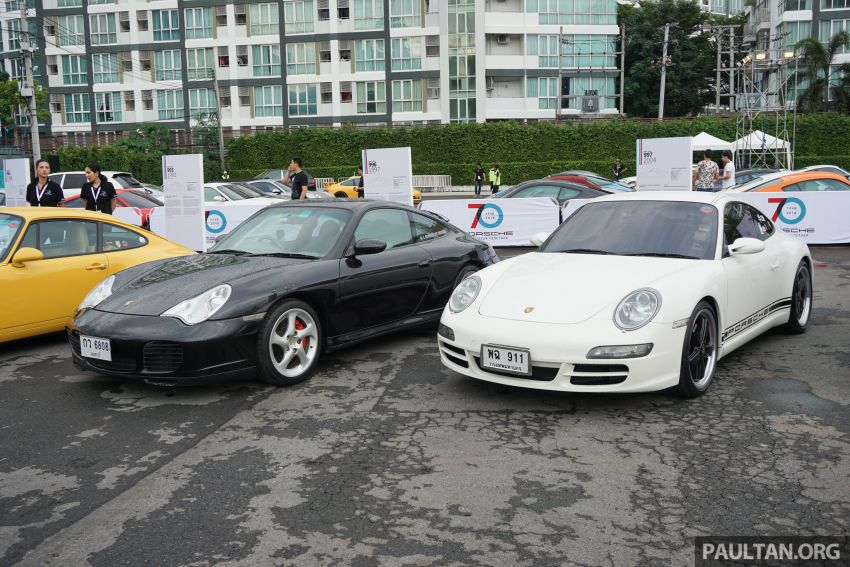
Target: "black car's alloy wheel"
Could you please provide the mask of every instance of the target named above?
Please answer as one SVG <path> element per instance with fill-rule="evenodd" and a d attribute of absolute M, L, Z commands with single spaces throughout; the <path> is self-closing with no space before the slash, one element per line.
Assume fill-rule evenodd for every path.
<path fill-rule="evenodd" d="M 713 379 L 717 360 L 719 344 L 716 316 L 712 306 L 705 301 L 701 301 L 695 308 L 689 320 L 683 344 L 679 383 L 676 389 L 677 393 L 684 397 L 696 397 L 702 395 L 709 387 Z"/>
<path fill-rule="evenodd" d="M 320 354 L 322 345 L 321 325 L 315 311 L 307 304 L 298 300 L 286 300 L 278 305 L 268 313 L 261 328 L 258 340 L 258 360 L 261 380 L 273 384 L 282 386 L 295 384 L 307 379 L 314 370 Z"/>
<path fill-rule="evenodd" d="M 792 292 L 789 319 L 784 328 L 788 333 L 798 334 L 805 332 L 811 315 L 813 290 L 812 289 L 811 273 L 808 266 L 805 261 L 801 261 L 796 272 Z"/>

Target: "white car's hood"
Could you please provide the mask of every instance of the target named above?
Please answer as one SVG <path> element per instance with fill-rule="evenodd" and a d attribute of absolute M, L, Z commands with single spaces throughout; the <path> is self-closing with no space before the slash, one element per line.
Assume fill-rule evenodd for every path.
<path fill-rule="evenodd" d="M 530 253 L 516 259 L 495 281 L 485 286 L 484 295 L 479 307 L 479 313 L 484 316 L 541 323 L 572 324 L 587 320 L 603 310 L 611 311 L 605 316 L 613 316 L 613 308 L 629 293 L 642 287 L 650 286 L 657 280 L 688 269 L 700 261 L 694 260 L 645 257 L 630 257 L 584 254 Z"/>

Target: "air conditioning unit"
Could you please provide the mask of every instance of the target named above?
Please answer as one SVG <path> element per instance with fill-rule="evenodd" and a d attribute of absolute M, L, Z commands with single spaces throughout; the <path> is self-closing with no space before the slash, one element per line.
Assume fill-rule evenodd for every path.
<path fill-rule="evenodd" d="M 506 34 L 498 34 L 497 37 L 497 43 L 501 45 L 505 45 L 510 44 L 510 36 Z"/>
<path fill-rule="evenodd" d="M 581 96 L 581 108 L 582 112 L 590 113 L 594 113 L 598 112 L 599 108 L 599 96 Z"/>

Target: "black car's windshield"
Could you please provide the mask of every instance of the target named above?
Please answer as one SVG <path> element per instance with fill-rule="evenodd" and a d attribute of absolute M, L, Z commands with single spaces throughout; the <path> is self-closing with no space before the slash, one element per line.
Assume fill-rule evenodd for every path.
<path fill-rule="evenodd" d="M 0 213 L 0 262 L 5 261 L 7 255 L 16 239 L 19 232 L 24 224 L 23 218 L 5 213 Z"/>
<path fill-rule="evenodd" d="M 142 190 L 133 190 L 119 193 L 118 196 L 126 202 L 130 207 L 145 208 L 149 208 L 163 206 L 162 201 L 152 196 L 147 194 Z"/>
<path fill-rule="evenodd" d="M 145 187 L 130 174 L 119 173 L 114 175 L 113 178 L 118 180 L 127 188 L 141 189 Z"/>
<path fill-rule="evenodd" d="M 626 256 L 648 256 L 678 258 L 712 259 L 715 255 L 718 221 L 718 210 L 712 205 L 703 203 L 668 201 L 645 201 L 625 200 L 588 203 L 574 213 L 553 235 L 541 251 L 551 253 L 608 254 Z"/>
<path fill-rule="evenodd" d="M 351 211 L 326 207 L 299 206 L 266 208 L 241 224 L 212 248 L 210 252 L 232 251 L 257 255 L 273 255 L 285 257 L 301 257 L 318 258 L 326 256 L 338 242 L 345 226 L 351 218 Z"/>

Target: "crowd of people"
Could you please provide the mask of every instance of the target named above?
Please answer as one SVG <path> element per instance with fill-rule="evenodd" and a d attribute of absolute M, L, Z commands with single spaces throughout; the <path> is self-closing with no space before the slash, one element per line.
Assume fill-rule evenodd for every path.
<path fill-rule="evenodd" d="M 95 211 L 111 214 L 115 209 L 117 194 L 113 185 L 103 174 L 99 164 L 92 162 L 85 167 L 85 176 L 87 180 L 81 187 L 80 197 L 86 210 Z M 48 178 L 51 173 L 50 163 L 44 159 L 39 159 L 35 165 L 36 179 L 26 187 L 26 201 L 33 207 L 63 207 L 65 203 L 64 192 L 60 185 Z"/>

